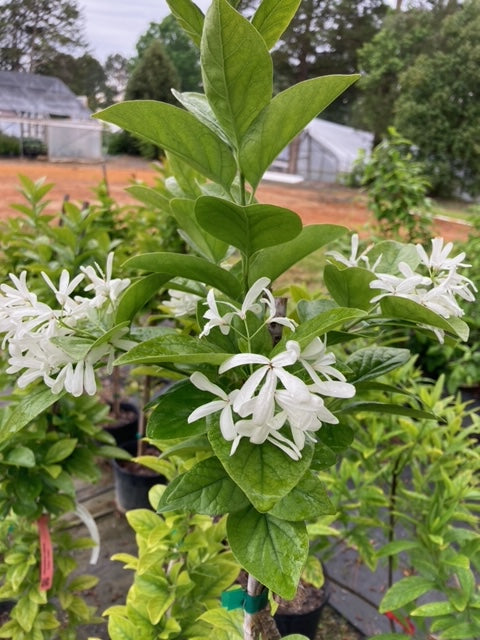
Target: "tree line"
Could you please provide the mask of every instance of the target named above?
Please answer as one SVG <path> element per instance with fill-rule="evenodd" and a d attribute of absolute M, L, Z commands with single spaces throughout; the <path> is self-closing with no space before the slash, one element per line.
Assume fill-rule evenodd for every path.
<path fill-rule="evenodd" d="M 298 13 L 273 52 L 275 89 L 279 91 L 290 85 L 319 75 L 360 72 L 362 78 L 321 116 L 334 121 L 374 132 L 376 142 L 380 142 L 389 127 L 393 126 L 413 142 L 417 159 L 425 163 L 434 192 L 443 195 L 465 191 L 472 195 L 480 194 L 480 108 L 478 76 L 480 72 L 480 0 L 424 0 L 387 2 L 383 0 L 301 0 Z M 76 0 L 7 0 L 0 5 L 0 69 L 33 72 L 60 77 L 77 95 L 87 95 L 91 110 L 95 110 L 122 99 L 153 99 L 176 103 L 170 88 L 186 91 L 202 91 L 198 50 L 170 15 L 161 22 L 151 22 L 136 44 L 136 56 L 127 60 L 119 54 L 111 54 L 103 65 L 90 54 L 83 35 L 81 13 Z M 260 0 L 228 0 L 246 15 L 253 15 Z"/>

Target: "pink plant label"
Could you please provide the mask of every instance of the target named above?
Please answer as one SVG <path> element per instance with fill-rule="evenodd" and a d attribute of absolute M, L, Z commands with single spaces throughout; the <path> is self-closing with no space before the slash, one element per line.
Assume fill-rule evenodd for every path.
<path fill-rule="evenodd" d="M 49 516 L 45 514 L 38 519 L 37 524 L 39 534 L 40 550 L 40 591 L 48 591 L 52 586 L 54 570 L 53 561 L 53 551 L 49 528 L 48 529 Z"/>

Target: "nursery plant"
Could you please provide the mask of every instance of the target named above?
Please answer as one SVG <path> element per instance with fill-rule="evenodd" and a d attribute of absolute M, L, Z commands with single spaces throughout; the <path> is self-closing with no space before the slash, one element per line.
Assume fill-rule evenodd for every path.
<path fill-rule="evenodd" d="M 275 298 L 275 280 L 301 259 L 349 231 L 338 225 L 303 226 L 298 215 L 288 209 L 256 202 L 255 193 L 263 175 L 280 151 L 320 112 L 356 80 L 358 76 L 327 76 L 302 82 L 273 97 L 271 50 L 298 8 L 299 0 L 263 1 L 249 21 L 226 0 L 214 0 L 205 16 L 193 2 L 170 0 L 169 7 L 200 49 L 204 93 L 175 93 L 181 107 L 148 100 L 117 104 L 96 115 L 165 149 L 175 168 L 176 193 L 169 206 L 190 246 L 189 255 L 161 252 L 134 256 L 124 265 L 133 282 L 122 294 L 115 314 L 100 329 L 82 326 L 81 350 L 74 339 L 57 341 L 77 372 L 96 365 L 96 347 L 109 344 L 108 353 L 128 345 L 111 340 L 121 334 L 158 290 L 175 290 L 170 307 L 173 315 L 195 310 L 189 328 L 144 340 L 117 359 L 117 365 L 158 365 L 171 370 L 180 380 L 155 402 L 147 430 L 148 437 L 170 440 L 173 446 L 162 454 L 167 457 L 182 447 L 202 453 L 202 460 L 170 482 L 157 507 L 160 512 L 183 511 L 226 519 L 226 539 L 235 559 L 248 575 L 246 590 L 234 598 L 244 612 L 244 639 L 280 637 L 270 615 L 269 593 L 293 599 L 310 549 L 307 522 L 335 511 L 317 474 L 333 465 L 355 436 L 346 416 L 369 412 L 424 418 L 432 416 L 422 405 L 405 407 L 395 400 L 371 402 L 367 393 L 378 386 L 376 379 L 407 362 L 409 351 L 389 345 L 392 330 L 399 325 L 433 331 L 438 339 L 467 339 L 469 333 L 456 298 L 473 298 L 471 282 L 460 272 L 465 256 L 452 254 L 453 248 L 437 238 L 431 249 L 392 242 L 378 243 L 367 256 L 357 254 L 358 240 L 354 235 L 350 259 L 335 254 L 324 270 L 324 298 L 300 301 L 293 307 L 287 300 Z M 61 393 L 61 365 L 52 364 L 47 377 L 37 376 L 38 385 L 57 379 L 53 392 Z M 23 428 L 24 418 L 16 417 L 0 433 L 0 441 Z M 74 308 L 74 286 L 65 291 L 63 308 Z M 89 378 L 78 375 L 74 391 L 89 390 Z M 22 416 L 35 414 L 37 407 L 27 399 Z M 45 390 L 37 392 L 44 405 L 54 401 Z M 350 344 L 350 356 L 342 358 L 344 344 Z M 32 365 L 24 360 L 24 380 Z M 191 168 L 208 180 L 197 181 Z M 25 292 L 26 282 L 14 284 Z M 25 299 L 15 309 L 24 310 Z"/>

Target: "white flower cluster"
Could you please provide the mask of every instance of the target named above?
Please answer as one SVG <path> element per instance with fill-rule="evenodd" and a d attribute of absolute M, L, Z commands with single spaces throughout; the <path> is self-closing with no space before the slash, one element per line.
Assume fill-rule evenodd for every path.
<path fill-rule="evenodd" d="M 358 256 L 358 234 L 353 234 L 352 239 L 352 249 L 350 258 L 346 259 L 337 252 L 327 253 L 346 266 L 362 266 L 375 273 L 376 277 L 370 284 L 370 288 L 378 290 L 382 292 L 372 298 L 370 303 L 375 303 L 387 296 L 397 296 L 409 299 L 431 310 L 444 318 L 464 316 L 464 312 L 458 303 L 457 297 L 470 302 L 475 299 L 474 293 L 477 289 L 471 280 L 457 272 L 458 268 L 472 266 L 464 263 L 465 255 L 464 251 L 455 257 L 449 257 L 453 247 L 451 242 L 444 245 L 443 237 L 432 239 L 432 251 L 429 256 L 421 245 L 416 245 L 419 262 L 419 268 L 423 273 L 414 270 L 403 261 L 398 264 L 400 276 L 378 272 L 381 255 L 377 260 L 374 265 L 370 267 L 367 255 L 368 249 Z M 443 331 L 435 329 L 438 340 L 443 341 Z"/>
<path fill-rule="evenodd" d="M 237 367 L 250 366 L 252 373 L 240 388 L 227 393 L 200 372 L 195 372 L 191 377 L 191 382 L 198 388 L 216 395 L 218 399 L 199 407 L 190 414 L 188 421 L 192 422 L 220 411 L 220 427 L 223 437 L 228 441 L 232 441 L 231 455 L 235 452 L 242 437 L 247 437 L 254 445 L 269 441 L 295 460 L 299 460 L 306 441 L 316 441 L 313 435 L 324 423 L 337 424 L 338 420 L 325 406 L 323 397 L 348 398 L 355 396 L 355 387 L 347 382 L 342 373 L 332 366 L 335 362 L 334 354 L 327 353 L 324 343 L 316 337 L 302 352 L 298 341 L 291 340 L 286 343 L 286 350 L 271 358 L 256 353 L 245 353 L 237 354 L 225 361 L 219 368 L 219 375 Z M 295 366 L 297 371 L 301 366 L 304 380 L 286 369 Z M 291 439 L 281 430 L 286 424 L 290 427 Z"/>
<path fill-rule="evenodd" d="M 132 343 L 122 340 L 123 330 L 106 341 L 92 348 L 98 336 L 98 327 L 102 326 L 102 334 L 110 329 L 116 304 L 121 293 L 130 284 L 128 279 L 112 278 L 113 253 L 109 253 L 105 274 L 98 265 L 81 268 L 82 273 L 71 279 L 67 271 L 63 269 L 57 289 L 46 273 L 41 274 L 54 293 L 60 308 L 54 309 L 37 299 L 36 295 L 27 286 L 25 270 L 19 277 L 9 274 L 13 286 L 6 284 L 0 285 L 0 333 L 4 335 L 3 347 L 8 346 L 8 374 L 21 374 L 16 381 L 21 388 L 40 378 L 55 394 L 64 389 L 76 397 L 85 393 L 92 395 L 96 392 L 94 365 L 105 357 L 112 364 L 115 348 L 128 348 Z M 82 336 L 76 342 L 77 351 L 74 357 L 60 347 L 61 340 Z M 83 288 L 94 295 L 89 298 L 72 294 L 84 279 L 90 282 Z"/>

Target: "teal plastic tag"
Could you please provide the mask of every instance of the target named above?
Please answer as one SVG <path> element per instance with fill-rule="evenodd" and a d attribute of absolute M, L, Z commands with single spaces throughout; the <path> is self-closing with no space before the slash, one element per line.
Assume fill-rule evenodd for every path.
<path fill-rule="evenodd" d="M 252 614 L 258 613 L 260 611 L 265 608 L 268 602 L 268 594 L 266 589 L 263 593 L 257 596 L 251 596 L 245 592 L 246 591 L 240 588 L 222 593 L 221 598 L 221 605 L 228 610 L 243 608 L 247 613 Z"/>

